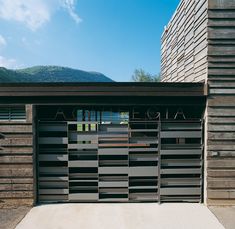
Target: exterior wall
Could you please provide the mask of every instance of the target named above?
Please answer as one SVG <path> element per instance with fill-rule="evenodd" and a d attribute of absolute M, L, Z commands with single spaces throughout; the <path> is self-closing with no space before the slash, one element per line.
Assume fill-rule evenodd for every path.
<path fill-rule="evenodd" d="M 205 195 L 207 203 L 211 205 L 235 205 L 235 28 L 235 0 L 227 1 L 229 0 L 198 0 L 190 1 L 182 0 L 175 15 L 163 35 L 162 40 L 162 81 L 169 82 L 174 82 L 178 81 L 185 82 L 189 81 L 193 82 L 203 80 L 208 83 L 208 93 L 207 108 L 205 116 L 206 122 L 205 146 L 206 150 L 205 154 L 206 158 L 205 164 L 206 182 L 206 191 Z M 193 37 L 193 43 L 190 47 L 194 50 L 187 52 L 186 44 L 192 42 L 187 39 L 185 29 L 190 22 L 190 16 L 178 16 L 181 14 L 186 14 L 188 4 L 194 5 L 194 9 L 196 9 L 195 5 L 200 5 L 203 12 L 201 18 L 202 22 L 199 30 L 201 38 L 198 38 L 198 45 L 195 44 L 195 36 L 198 32 L 195 26 L 196 21 L 194 18 L 194 26 L 191 26 Z M 175 39 L 173 34 L 180 34 L 180 27 L 184 27 L 184 33 L 183 52 L 180 45 L 179 38 L 175 49 L 172 49 Z M 192 11 L 188 11 L 195 19 L 197 14 L 197 10 Z M 177 59 L 181 56 L 181 52 L 184 57 L 182 63 Z M 197 50 L 201 50 L 198 59 Z M 176 22 L 179 26 L 172 26 Z M 188 52 L 191 52 L 193 56 L 189 56 Z M 177 17 L 182 19 L 177 21 Z M 197 70 L 195 72 L 195 66 L 197 66 Z"/>
<path fill-rule="evenodd" d="M 235 28 L 235 0 L 210 0 L 209 3 L 208 18 L 209 16 L 208 25 L 208 82 L 209 86 L 208 109 L 208 176 L 207 180 L 208 190 L 208 204 L 235 204 Z"/>
<path fill-rule="evenodd" d="M 161 52 L 162 58 L 161 65 L 162 81 L 171 82 L 197 82 L 206 80 L 207 70 L 207 22 L 208 24 L 207 15 L 207 0 L 182 0 L 175 13 L 171 21 L 166 28 L 162 36 L 162 48 Z"/>
<path fill-rule="evenodd" d="M 33 147 L 32 112 L 32 105 L 26 105 L 26 111 L 27 117 L 26 121 L 0 121 L 0 131 L 5 137 L 4 139 L 0 139 L 0 145 L 2 149 L 0 151 L 0 206 L 32 205 L 34 196 L 33 191 Z"/>

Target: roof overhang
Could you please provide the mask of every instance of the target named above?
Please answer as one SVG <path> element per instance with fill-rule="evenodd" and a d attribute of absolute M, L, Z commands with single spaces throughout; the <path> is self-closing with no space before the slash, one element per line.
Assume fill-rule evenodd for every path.
<path fill-rule="evenodd" d="M 73 102 L 77 99 L 85 98 L 87 99 L 95 98 L 98 100 L 112 98 L 114 99 L 139 98 L 177 98 L 187 99 L 192 98 L 205 98 L 207 95 L 207 85 L 203 83 L 167 83 L 163 82 L 153 83 L 142 83 L 124 82 L 120 83 L 114 82 L 109 83 L 20 83 L 0 84 L 0 104 L 13 103 L 30 103 L 34 104 L 52 102 L 60 102 L 64 101 L 66 103 L 69 101 Z"/>

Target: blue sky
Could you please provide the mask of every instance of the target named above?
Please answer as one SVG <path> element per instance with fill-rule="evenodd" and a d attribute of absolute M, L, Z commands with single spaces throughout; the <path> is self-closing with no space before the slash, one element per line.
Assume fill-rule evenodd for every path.
<path fill-rule="evenodd" d="M 9 68 L 22 68 L 37 65 L 57 65 L 75 68 L 90 71 L 95 71 L 100 72 L 117 81 L 130 81 L 131 76 L 136 68 L 141 68 L 152 74 L 156 74 L 160 72 L 160 39 L 165 25 L 167 24 L 179 3 L 179 0 L 70 0 L 0 0 L 0 65 Z"/>

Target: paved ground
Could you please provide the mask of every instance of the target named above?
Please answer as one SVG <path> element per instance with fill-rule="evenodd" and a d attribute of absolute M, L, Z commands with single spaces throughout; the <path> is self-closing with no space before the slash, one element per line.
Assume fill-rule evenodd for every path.
<path fill-rule="evenodd" d="M 212 206 L 214 207 L 209 207 L 209 208 L 215 215 L 218 219 L 224 226 L 227 229 L 235 229 L 235 206 L 231 207 L 218 207 Z"/>
<path fill-rule="evenodd" d="M 45 205 L 34 207 L 21 222 L 16 228 L 21 229 L 78 229 L 139 229 L 206 229 L 222 229 L 224 228 L 210 211 L 208 208 L 203 205 L 197 204 L 164 204 L 160 205 L 156 203 L 144 204 L 135 204 L 63 204 Z"/>
<path fill-rule="evenodd" d="M 0 209 L 0 229 L 14 229 L 16 226 L 29 211 L 31 209 L 28 207 L 20 207 L 18 208 L 4 208 Z"/>

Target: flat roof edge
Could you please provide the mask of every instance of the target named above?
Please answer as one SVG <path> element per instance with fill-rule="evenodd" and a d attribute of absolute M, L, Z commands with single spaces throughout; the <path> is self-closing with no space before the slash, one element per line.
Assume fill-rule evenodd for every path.
<path fill-rule="evenodd" d="M 86 96 L 135 96 L 133 97 L 142 96 L 155 96 L 159 97 L 180 96 L 184 97 L 187 96 L 207 96 L 207 85 L 203 83 L 171 83 L 159 82 L 155 83 L 147 82 L 142 82 L 138 83 L 134 82 L 125 82 L 119 83 L 115 82 L 109 82 L 105 83 L 20 83 L 0 84 L 0 97 L 14 97 L 18 96 L 23 97 L 51 97 L 55 96 L 56 97 L 61 96 L 65 97 Z"/>

